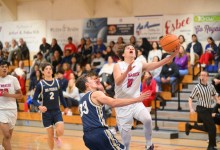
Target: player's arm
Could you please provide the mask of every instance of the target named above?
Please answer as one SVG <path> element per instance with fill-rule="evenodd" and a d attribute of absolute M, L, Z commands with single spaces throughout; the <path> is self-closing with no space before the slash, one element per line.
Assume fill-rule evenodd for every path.
<path fill-rule="evenodd" d="M 193 108 L 192 101 L 197 94 L 198 93 L 197 86 L 193 89 L 193 90 L 188 100 L 189 107 L 190 111 L 190 113 L 194 113 L 195 111 Z"/>
<path fill-rule="evenodd" d="M 179 47 L 177 47 L 173 54 L 170 56 L 166 58 L 165 58 L 158 62 L 144 63 L 143 64 L 143 70 L 148 71 L 154 70 L 155 69 L 166 64 L 170 61 L 177 55 L 179 51 Z"/>
<path fill-rule="evenodd" d="M 126 71 L 123 73 L 122 73 L 120 68 L 119 65 L 120 64 L 115 64 L 113 69 L 113 73 L 115 82 L 116 85 L 120 85 L 125 79 L 126 78 L 128 73 L 132 70 L 133 66 L 132 68 L 133 61 L 128 67 Z"/>
<path fill-rule="evenodd" d="M 67 114 L 68 110 L 67 105 L 65 99 L 63 95 L 62 89 L 59 89 L 59 95 L 61 104 L 62 104 L 65 109 L 64 110 L 64 114 Z"/>
<path fill-rule="evenodd" d="M 148 91 L 140 95 L 139 97 L 130 99 L 116 99 L 106 96 L 103 92 L 99 91 L 97 91 L 92 93 L 91 98 L 94 104 L 95 103 L 96 105 L 105 104 L 106 104 L 112 107 L 117 107 L 124 106 L 138 102 L 140 102 L 149 97 L 150 96 L 150 92 Z"/>
<path fill-rule="evenodd" d="M 2 96 L 7 97 L 9 97 L 17 99 L 22 99 L 23 97 L 22 91 L 19 89 L 17 90 L 16 90 L 15 94 L 9 94 L 8 92 L 4 91 L 3 92 Z"/>

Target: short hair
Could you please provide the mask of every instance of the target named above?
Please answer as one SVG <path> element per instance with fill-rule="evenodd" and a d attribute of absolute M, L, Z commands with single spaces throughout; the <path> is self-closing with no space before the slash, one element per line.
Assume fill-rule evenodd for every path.
<path fill-rule="evenodd" d="M 47 62 L 43 64 L 42 64 L 41 68 L 43 72 L 44 70 L 47 66 L 48 66 L 52 67 L 50 68 L 53 69 L 53 66 L 49 63 Z"/>
<path fill-rule="evenodd" d="M 72 37 L 68 37 L 68 40 L 72 40 Z"/>
<path fill-rule="evenodd" d="M 57 72 L 57 74 L 64 74 L 64 70 L 63 69 L 59 69 Z"/>
<path fill-rule="evenodd" d="M 119 50 L 118 55 L 119 58 L 124 61 L 124 57 L 122 56 L 124 52 L 126 47 L 131 46 L 133 46 L 135 50 L 136 56 L 135 60 L 137 57 L 138 52 L 137 49 L 131 44 L 127 44 L 122 48 L 124 49 Z"/>
<path fill-rule="evenodd" d="M 0 66 L 5 65 L 7 65 L 9 68 L 10 63 L 4 60 L 0 61 Z"/>
<path fill-rule="evenodd" d="M 86 91 L 86 87 L 85 83 L 88 82 L 87 77 L 86 75 L 83 75 L 81 76 L 77 79 L 75 84 L 77 88 L 78 88 L 80 92 L 85 92 Z"/>
<path fill-rule="evenodd" d="M 204 72 L 208 75 L 206 76 L 209 76 L 209 72 L 204 70 L 203 69 L 200 73 L 200 76 L 202 72 Z"/>

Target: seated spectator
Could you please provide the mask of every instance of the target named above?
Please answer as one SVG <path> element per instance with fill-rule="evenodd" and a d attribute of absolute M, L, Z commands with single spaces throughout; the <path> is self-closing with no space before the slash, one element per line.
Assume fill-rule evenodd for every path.
<path fill-rule="evenodd" d="M 113 48 L 115 44 L 115 42 L 114 41 L 110 41 L 109 46 L 113 51 Z"/>
<path fill-rule="evenodd" d="M 212 80 L 212 83 L 216 90 L 219 96 L 220 94 L 220 72 L 214 76 Z"/>
<path fill-rule="evenodd" d="M 104 58 L 102 58 L 101 53 L 102 52 L 97 52 L 94 59 L 92 60 L 91 65 L 93 70 L 98 74 L 101 69 L 103 66 L 105 62 Z"/>
<path fill-rule="evenodd" d="M 12 39 L 11 47 L 9 49 L 8 62 L 10 62 L 12 65 L 12 60 L 16 58 L 13 58 L 13 56 L 17 56 L 17 60 L 20 60 L 20 50 L 18 46 L 17 41 L 14 39 Z"/>
<path fill-rule="evenodd" d="M 152 46 L 148 40 L 147 38 L 141 38 L 137 41 L 137 45 L 141 48 L 143 56 L 146 58 L 148 58 L 148 56 L 151 49 L 152 51 Z"/>
<path fill-rule="evenodd" d="M 146 59 L 142 54 L 142 49 L 139 47 L 135 48 L 137 49 L 137 57 L 135 61 L 140 61 L 138 62 L 146 63 L 147 62 Z"/>
<path fill-rule="evenodd" d="M 35 64 L 36 65 L 40 66 L 46 62 L 46 60 L 44 58 L 42 53 L 40 52 L 38 52 L 36 57 L 33 61 L 33 63 L 31 67 L 31 72 L 33 72 L 34 68 Z"/>
<path fill-rule="evenodd" d="M 51 62 L 51 57 L 54 56 L 55 51 L 58 51 L 60 56 L 64 55 L 63 54 L 63 52 L 61 48 L 58 44 L 56 39 L 54 38 L 53 37 L 51 44 L 51 48 L 50 46 L 49 52 L 46 57 L 47 61 L 50 62 Z"/>
<path fill-rule="evenodd" d="M 131 45 L 133 45 L 135 48 L 137 46 L 136 37 L 133 35 L 132 35 L 129 40 Z"/>
<path fill-rule="evenodd" d="M 155 100 L 156 94 L 156 82 L 152 77 L 151 73 L 149 72 L 144 72 L 142 79 L 142 90 L 141 92 L 143 93 L 147 91 L 150 91 L 151 92 L 151 96 L 147 99 L 144 100 L 143 103 L 149 112 L 151 112 L 152 101 Z"/>
<path fill-rule="evenodd" d="M 9 42 L 6 41 L 4 44 L 4 46 L 2 50 L 4 51 L 2 52 L 9 52 L 10 47 L 11 47 Z"/>
<path fill-rule="evenodd" d="M 51 47 L 51 45 L 47 43 L 45 36 L 43 39 L 42 37 L 42 43 L 39 48 L 41 50 L 39 52 L 43 54 L 43 55 L 46 60 L 46 57 L 49 53 L 49 51 Z"/>
<path fill-rule="evenodd" d="M 53 67 L 53 73 L 56 73 L 60 68 L 62 60 L 62 58 L 60 54 L 57 50 L 55 50 L 53 56 L 51 58 L 51 63 Z"/>
<path fill-rule="evenodd" d="M 179 75 L 182 76 L 187 75 L 188 73 L 188 57 L 186 53 L 185 55 L 185 50 L 183 46 L 180 46 L 179 53 L 175 58 L 175 61 L 174 61 L 178 67 L 179 71 Z"/>
<path fill-rule="evenodd" d="M 188 57 L 190 57 L 190 64 L 193 66 L 195 64 L 195 60 L 198 60 L 202 54 L 203 51 L 201 43 L 199 42 L 196 35 L 194 33 L 192 36 L 192 42 L 188 44 L 186 50 Z"/>
<path fill-rule="evenodd" d="M 61 68 L 60 70 L 58 70 L 57 74 L 57 78 L 61 84 L 60 87 L 62 90 L 62 91 L 66 91 L 68 85 L 68 81 L 64 78 L 64 72 Z"/>
<path fill-rule="evenodd" d="M 30 54 L 30 53 L 25 41 L 24 42 L 23 38 L 20 38 L 19 40 L 20 46 L 19 44 L 19 48 L 21 52 L 21 60 L 30 60 L 30 56 L 29 58 Z"/>
<path fill-rule="evenodd" d="M 0 50 L 4 49 L 3 48 L 3 45 L 1 41 L 0 42 Z"/>
<path fill-rule="evenodd" d="M 81 38 L 80 43 L 77 48 L 79 54 L 80 53 L 83 51 L 83 50 L 86 43 L 86 42 L 85 38 Z"/>
<path fill-rule="evenodd" d="M 63 94 L 66 99 L 68 108 L 69 108 L 69 110 L 67 114 L 69 116 L 73 115 L 72 114 L 71 108 L 74 106 L 78 106 L 79 104 L 80 97 L 78 88 L 75 85 L 75 81 L 76 80 L 72 79 L 70 81 L 69 79 L 68 85 L 66 91 L 63 92 Z"/>
<path fill-rule="evenodd" d="M 74 72 L 70 69 L 70 64 L 66 63 L 65 62 L 62 66 L 63 71 L 64 69 L 64 73 L 63 77 L 67 80 L 69 81 L 70 75 L 70 74 Z"/>
<path fill-rule="evenodd" d="M 83 73 L 83 69 L 80 64 L 77 64 L 76 69 L 76 71 L 74 73 L 76 79 L 82 75 Z"/>
<path fill-rule="evenodd" d="M 125 43 L 123 37 L 118 37 L 117 43 L 115 44 L 113 48 L 113 51 L 117 56 L 119 52 L 120 49 L 121 51 L 121 48 L 125 46 Z"/>
<path fill-rule="evenodd" d="M 151 74 L 154 79 L 160 76 L 161 70 L 162 70 L 162 66 L 160 67 L 159 67 L 155 69 L 150 71 Z M 154 56 L 153 59 L 152 63 L 153 62 L 159 62 L 160 60 L 158 56 Z"/>
<path fill-rule="evenodd" d="M 83 64 L 81 65 L 84 65 L 86 63 L 91 63 L 91 58 L 93 50 L 93 46 L 89 37 L 88 39 L 87 37 L 86 41 L 86 45 L 85 45 L 83 50 L 82 53 L 82 58 L 83 62 L 82 60 Z"/>
<path fill-rule="evenodd" d="M 35 89 L 37 84 L 42 78 L 42 76 L 41 71 L 37 70 L 36 72 L 35 70 L 35 75 L 31 77 L 30 76 L 29 90 L 30 91 L 34 90 Z"/>
<path fill-rule="evenodd" d="M 162 67 L 162 70 L 159 77 L 155 78 L 155 79 L 157 83 L 159 92 L 163 91 L 162 90 L 162 83 L 165 84 L 163 83 L 168 84 L 166 83 L 171 84 L 171 88 L 172 96 L 174 96 L 176 83 L 177 79 L 179 75 L 179 73 L 177 65 L 171 60 L 171 61 Z M 166 56 L 169 57 L 169 56 L 170 55 Z"/>
<path fill-rule="evenodd" d="M 108 77 L 109 76 L 113 73 L 113 69 L 115 64 L 113 61 L 112 56 L 109 56 L 108 58 L 108 62 L 105 64 L 103 66 L 100 71 L 98 75 L 101 77 L 101 81 L 104 82 L 106 82 Z"/>
<path fill-rule="evenodd" d="M 159 46 L 157 42 L 153 42 L 152 45 L 153 49 L 149 52 L 148 59 L 148 63 L 152 62 L 154 56 L 158 56 L 161 61 L 162 56 L 162 52 L 159 48 Z"/>
<path fill-rule="evenodd" d="M 64 54 L 66 50 L 70 50 L 70 54 L 76 54 L 78 52 L 75 45 L 74 46 L 72 37 L 68 37 L 68 45 L 67 43 L 64 47 Z"/>
<path fill-rule="evenodd" d="M 71 59 L 71 66 L 70 67 L 73 72 L 77 71 L 76 70 L 76 67 L 78 63 L 77 64 L 77 60 L 75 56 L 74 55 Z"/>
<path fill-rule="evenodd" d="M 71 64 L 72 55 L 71 54 L 71 50 L 67 49 L 66 49 L 64 53 L 64 56 L 61 62 L 61 66 L 62 65 L 65 63 Z"/>
<path fill-rule="evenodd" d="M 104 50 L 102 54 L 103 54 L 103 59 L 104 57 L 105 61 L 108 61 L 108 57 L 111 56 L 112 56 L 114 62 L 117 62 L 117 59 L 116 61 L 117 57 L 110 46 L 109 46 L 105 49 L 107 50 Z"/>
<path fill-rule="evenodd" d="M 200 61 L 202 67 L 206 67 L 209 63 L 209 61 L 214 60 L 214 57 L 217 52 L 218 48 L 216 44 L 215 43 L 215 42 L 212 37 L 208 37 L 207 40 L 208 43 L 205 48 L 205 53 L 202 54 L 199 61 Z"/>
<path fill-rule="evenodd" d="M 185 41 L 185 37 L 183 35 L 179 35 L 178 40 L 179 38 L 180 44 L 180 45 L 184 47 L 184 49 L 186 49 L 186 45 L 187 46 Z"/>
<path fill-rule="evenodd" d="M 101 52 L 101 55 L 105 49 L 106 51 L 106 47 L 103 42 L 101 38 L 98 38 L 96 44 L 94 46 L 94 53 Z"/>
<path fill-rule="evenodd" d="M 85 71 L 84 69 L 83 74 L 87 74 L 93 72 L 92 68 L 90 63 L 87 63 L 85 66 Z"/>
<path fill-rule="evenodd" d="M 36 72 L 39 71 L 40 71 L 39 66 L 38 64 L 37 64 L 33 66 L 33 70 L 31 70 L 30 74 L 30 78 L 35 77 L 36 76 Z"/>

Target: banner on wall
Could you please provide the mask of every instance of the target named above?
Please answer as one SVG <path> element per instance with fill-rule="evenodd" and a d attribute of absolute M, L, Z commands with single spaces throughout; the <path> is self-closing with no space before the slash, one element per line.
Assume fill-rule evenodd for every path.
<path fill-rule="evenodd" d="M 178 35 L 176 36 L 183 35 L 185 37 L 186 41 L 191 41 L 191 36 L 193 33 L 193 15 L 191 14 L 187 15 L 168 15 L 164 16 L 164 21 L 163 26 L 164 34 L 173 34 Z"/>
<path fill-rule="evenodd" d="M 83 37 L 85 38 L 89 37 L 90 38 L 92 42 L 96 42 L 97 39 L 100 38 L 105 42 L 107 41 L 107 18 L 96 18 L 92 19 L 84 19 L 83 22 Z"/>
<path fill-rule="evenodd" d="M 18 22 L 8 22 L 4 23 L 4 27 L 5 27 L 2 32 L 3 32 L 3 37 L 4 41 L 10 41 L 13 39 L 19 40 L 19 38 L 23 38 L 29 48 L 29 50 L 34 51 L 38 51 L 40 46 L 42 37 L 46 37 L 46 26 L 45 21 L 20 21 Z"/>
<path fill-rule="evenodd" d="M 79 44 L 80 40 L 82 37 L 82 20 L 68 20 L 64 21 L 48 21 L 47 24 L 47 38 L 49 42 L 50 40 L 51 42 L 52 38 L 56 38 L 58 42 L 62 49 L 66 45 L 68 41 L 68 37 L 72 37 L 73 39 L 73 43 L 77 45 Z"/>
<path fill-rule="evenodd" d="M 201 41 L 206 41 L 207 39 L 207 37 L 212 37 L 215 41 L 219 41 L 220 39 L 220 16 L 204 16 L 200 15 L 202 16 L 194 16 L 194 33 L 199 37 L 197 38 Z"/>
<path fill-rule="evenodd" d="M 114 41 L 117 42 L 118 37 L 123 37 L 123 38 L 125 42 L 129 42 L 129 40 L 132 34 L 133 36 L 134 34 L 134 21 L 135 21 L 134 17 L 126 17 L 122 18 L 108 18 L 108 35 L 107 40 L 109 44 L 110 41 Z"/>
<path fill-rule="evenodd" d="M 160 36 L 164 35 L 163 34 L 162 24 L 163 16 L 159 15 L 160 16 L 147 16 L 135 17 L 135 36 L 141 38 L 146 38 L 150 41 L 158 41 Z"/>

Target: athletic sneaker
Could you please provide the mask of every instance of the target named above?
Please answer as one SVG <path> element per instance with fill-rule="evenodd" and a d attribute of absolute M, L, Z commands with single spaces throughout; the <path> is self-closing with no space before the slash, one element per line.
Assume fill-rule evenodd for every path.
<path fill-rule="evenodd" d="M 185 126 L 185 134 L 188 135 L 189 135 L 190 131 L 192 128 L 192 126 L 188 123 L 186 123 Z"/>
<path fill-rule="evenodd" d="M 59 146 L 59 149 L 62 145 L 62 142 L 60 138 L 54 137 L 54 140 L 58 148 Z"/>
<path fill-rule="evenodd" d="M 150 145 L 152 146 L 146 146 L 146 150 L 154 150 L 154 144 Z"/>
<path fill-rule="evenodd" d="M 117 133 L 115 128 L 110 128 L 112 129 L 109 129 L 112 134 L 115 135 Z"/>

